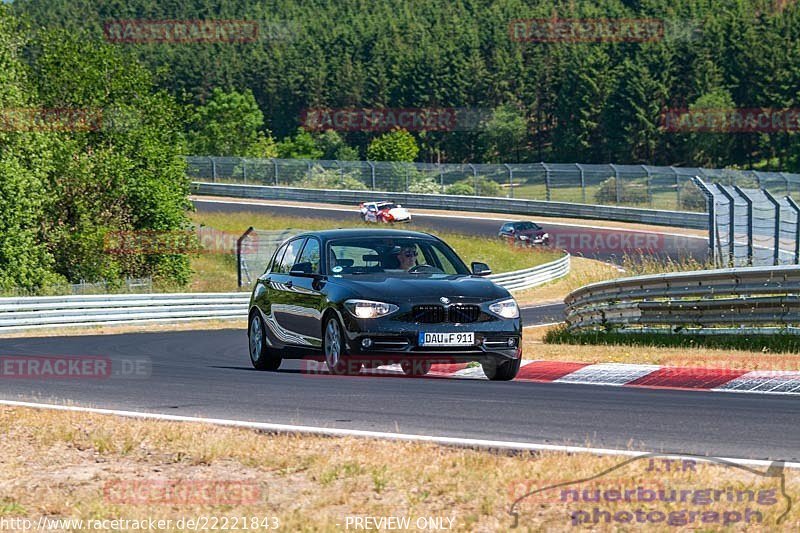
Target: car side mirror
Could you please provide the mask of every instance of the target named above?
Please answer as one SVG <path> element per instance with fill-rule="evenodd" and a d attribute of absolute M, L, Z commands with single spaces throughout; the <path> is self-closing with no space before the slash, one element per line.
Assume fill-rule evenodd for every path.
<path fill-rule="evenodd" d="M 299 276 L 308 276 L 312 274 L 313 267 L 311 262 L 301 262 L 295 264 L 292 268 L 289 274 Z"/>
<path fill-rule="evenodd" d="M 472 262 L 471 264 L 472 274 L 478 276 L 486 276 L 491 274 L 492 272 L 490 268 L 487 264 L 480 262 Z"/>

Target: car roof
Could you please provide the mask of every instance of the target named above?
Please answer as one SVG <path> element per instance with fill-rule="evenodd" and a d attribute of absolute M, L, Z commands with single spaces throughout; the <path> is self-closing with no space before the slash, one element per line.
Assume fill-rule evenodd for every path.
<path fill-rule="evenodd" d="M 329 240 L 333 239 L 361 237 L 367 238 L 372 237 L 378 237 L 382 238 L 391 237 L 412 237 L 430 239 L 436 239 L 436 237 L 427 233 L 406 230 L 386 229 L 343 228 L 345 229 L 339 229 L 312 231 L 302 233 L 295 237 L 308 236 L 315 236 L 323 240 Z"/>

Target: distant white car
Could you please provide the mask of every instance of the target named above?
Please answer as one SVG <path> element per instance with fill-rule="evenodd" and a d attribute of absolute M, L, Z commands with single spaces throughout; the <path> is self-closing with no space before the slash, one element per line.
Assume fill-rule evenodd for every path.
<path fill-rule="evenodd" d="M 384 201 L 378 202 L 365 202 L 360 205 L 360 211 L 362 219 L 366 222 L 380 223 L 411 222 L 411 215 L 409 211 L 401 205 L 393 202 Z"/>

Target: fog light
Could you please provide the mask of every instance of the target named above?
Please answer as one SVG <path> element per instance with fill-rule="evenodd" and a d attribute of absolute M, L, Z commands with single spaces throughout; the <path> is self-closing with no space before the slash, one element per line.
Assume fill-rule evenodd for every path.
<path fill-rule="evenodd" d="M 508 338 L 507 343 L 508 347 L 512 347 L 516 346 L 516 338 L 511 337 L 513 338 Z"/>
<path fill-rule="evenodd" d="M 365 348 L 369 348 L 371 347 L 373 343 L 372 339 L 368 338 L 364 338 L 361 342 L 362 347 Z"/>

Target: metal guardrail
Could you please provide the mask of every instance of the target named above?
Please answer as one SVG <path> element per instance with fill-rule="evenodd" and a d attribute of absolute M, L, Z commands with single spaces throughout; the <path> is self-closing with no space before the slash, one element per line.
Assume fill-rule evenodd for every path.
<path fill-rule="evenodd" d="M 704 213 L 676 211 L 666 211 L 627 207 L 591 205 L 575 203 L 472 196 L 387 192 L 329 189 L 324 190 L 268 186 L 193 182 L 191 188 L 192 194 L 243 198 L 350 204 L 355 205 L 372 198 L 389 199 L 411 208 L 421 208 L 531 215 L 631 222 L 696 229 L 708 229 L 708 215 Z"/>
<path fill-rule="evenodd" d="M 724 333 L 774 333 L 795 331 L 795 327 L 800 325 L 800 266 L 776 266 L 772 267 L 751 267 L 662 274 L 625 278 L 591 284 L 573 291 L 566 299 L 566 321 L 570 330 L 614 330 L 623 332 Z"/>
<path fill-rule="evenodd" d="M 531 288 L 567 275 L 570 270 L 570 254 L 566 253 L 563 257 L 548 263 L 527 269 L 505 273 L 494 274 L 487 277 L 497 284 L 511 291 L 516 291 Z"/>
<path fill-rule="evenodd" d="M 231 292 L 227 293 L 184 293 L 96 295 L 0 298 L 0 334 L 31 329 L 90 326 L 183 322 L 193 320 L 242 319 L 247 316 L 250 292 Z M 532 287 L 562 277 L 569 272 L 571 257 L 567 254 L 560 259 L 528 269 L 488 276 L 496 283 L 513 291 Z"/>
<path fill-rule="evenodd" d="M 250 293 L 236 293 L 108 294 L 104 295 L 0 298 L 0 333 L 4 332 L 37 328 L 136 324 L 208 319 L 225 319 L 246 317 Z"/>

